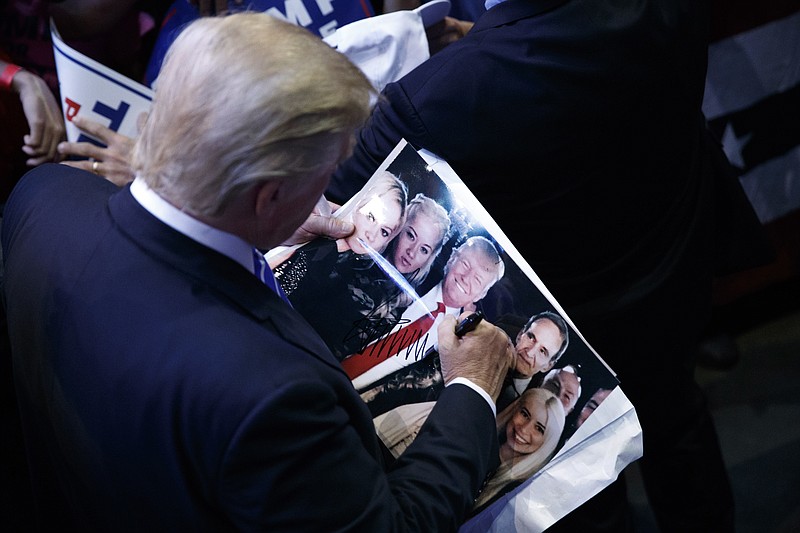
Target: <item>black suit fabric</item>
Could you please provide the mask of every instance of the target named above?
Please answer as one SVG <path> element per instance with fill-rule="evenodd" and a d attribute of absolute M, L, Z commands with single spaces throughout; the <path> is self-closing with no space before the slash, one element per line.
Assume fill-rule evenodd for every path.
<path fill-rule="evenodd" d="M 59 165 L 45 165 L 25 175 L 9 199 L 3 220 L 4 290 L 18 399 L 41 528 L 116 531 L 330 531 L 455 530 L 497 455 L 492 412 L 478 394 L 461 384 L 448 387 L 416 445 L 385 473 L 370 414 L 336 360 L 307 323 L 288 305 L 239 264 L 166 226 L 140 206 L 127 188 L 120 190 L 94 175 Z"/>

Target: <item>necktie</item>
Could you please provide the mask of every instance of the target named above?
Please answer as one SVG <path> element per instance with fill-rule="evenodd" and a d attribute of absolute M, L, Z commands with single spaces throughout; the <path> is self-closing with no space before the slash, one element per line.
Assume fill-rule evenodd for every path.
<path fill-rule="evenodd" d="M 269 267 L 263 254 L 253 247 L 254 272 L 257 277 L 285 301 L 289 304 L 289 301 L 285 293 L 278 283 Z"/>
<path fill-rule="evenodd" d="M 437 316 L 446 310 L 445 305 L 440 302 L 435 310 L 406 325 L 401 326 L 400 329 L 366 347 L 363 351 L 352 355 L 342 361 L 342 366 L 350 378 L 354 379 L 379 363 L 393 356 L 397 355 L 402 351 L 423 338 L 431 328 Z"/>

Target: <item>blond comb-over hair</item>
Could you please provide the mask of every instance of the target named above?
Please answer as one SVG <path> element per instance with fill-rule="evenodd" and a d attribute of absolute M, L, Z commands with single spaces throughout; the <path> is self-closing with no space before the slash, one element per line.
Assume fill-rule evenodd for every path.
<path fill-rule="evenodd" d="M 206 17 L 193 22 L 179 35 L 169 50 L 156 85 L 153 107 L 134 149 L 133 166 L 135 173 L 158 193 L 189 214 L 211 216 L 220 215 L 231 198 L 253 185 L 276 177 L 294 179 L 336 162 L 342 157 L 342 135 L 349 135 L 366 120 L 374 90 L 361 71 L 344 56 L 304 29 L 261 13 L 244 13 L 223 17 Z"/>

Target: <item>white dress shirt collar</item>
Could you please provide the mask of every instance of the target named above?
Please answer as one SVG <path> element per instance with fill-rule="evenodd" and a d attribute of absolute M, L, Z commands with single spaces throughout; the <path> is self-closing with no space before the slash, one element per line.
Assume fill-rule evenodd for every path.
<path fill-rule="evenodd" d="M 506 0 L 485 0 L 484 6 L 487 11 L 493 7 L 505 1 Z"/>
<path fill-rule="evenodd" d="M 140 178 L 136 178 L 131 185 L 130 191 L 135 200 L 145 209 L 165 224 L 199 243 L 228 257 L 240 264 L 248 271 L 255 274 L 253 256 L 253 246 L 239 237 L 210 226 L 183 212 L 165 200 L 154 191 Z"/>

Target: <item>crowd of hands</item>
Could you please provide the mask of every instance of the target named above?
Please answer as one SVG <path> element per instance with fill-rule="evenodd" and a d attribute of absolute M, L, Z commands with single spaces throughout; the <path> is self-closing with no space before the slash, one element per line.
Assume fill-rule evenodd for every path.
<path fill-rule="evenodd" d="M 66 130 L 61 109 L 54 95 L 42 78 L 28 70 L 21 70 L 14 76 L 11 89 L 18 94 L 29 129 L 23 139 L 22 150 L 27 156 L 26 165 L 33 167 L 50 162 L 63 164 L 99 174 L 120 187 L 132 181 L 134 177 L 130 163 L 130 157 L 135 140 L 79 115 L 72 118 L 72 123 L 82 131 L 106 146 L 99 146 L 89 142 L 66 142 Z M 438 52 L 447 45 L 463 37 L 474 23 L 447 17 L 426 30 L 431 54 Z M 227 12 L 228 0 L 187 0 L 197 8 L 202 16 L 224 16 Z M 420 5 L 420 0 L 385 0 L 384 12 L 415 8 Z M 0 59 L 0 71 L 6 66 Z"/>

